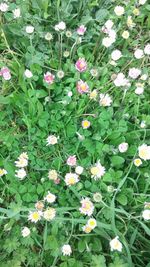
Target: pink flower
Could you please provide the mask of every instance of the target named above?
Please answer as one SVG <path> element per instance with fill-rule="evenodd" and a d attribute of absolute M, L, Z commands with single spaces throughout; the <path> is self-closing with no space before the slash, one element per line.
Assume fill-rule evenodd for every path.
<path fill-rule="evenodd" d="M 46 72 L 44 75 L 44 81 L 49 84 L 52 84 L 54 81 L 55 76 L 49 72 Z"/>
<path fill-rule="evenodd" d="M 77 89 L 80 94 L 87 93 L 89 91 L 89 87 L 87 83 L 82 81 L 83 80 L 81 80 L 77 82 Z"/>
<path fill-rule="evenodd" d="M 4 76 L 2 77 L 6 80 L 10 80 L 11 79 L 11 75 L 10 71 L 7 67 L 3 67 L 0 72 L 0 76 Z"/>
<path fill-rule="evenodd" d="M 76 63 L 75 65 L 76 69 L 80 72 L 84 72 L 87 68 L 87 64 L 84 58 L 79 58 Z"/>
<path fill-rule="evenodd" d="M 75 166 L 76 164 L 76 157 L 74 154 L 73 156 L 69 156 L 67 160 L 67 165 L 71 166 Z"/>
<path fill-rule="evenodd" d="M 84 35 L 85 31 L 86 31 L 86 27 L 84 25 L 80 25 L 78 29 L 77 30 L 78 35 Z"/>

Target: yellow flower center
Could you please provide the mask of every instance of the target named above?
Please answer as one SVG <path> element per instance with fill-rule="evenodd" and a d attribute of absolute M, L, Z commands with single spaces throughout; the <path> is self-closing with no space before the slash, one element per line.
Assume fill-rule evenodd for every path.
<path fill-rule="evenodd" d="M 90 220 L 89 225 L 93 227 L 94 225 L 95 227 L 95 221 L 91 221 Z"/>
<path fill-rule="evenodd" d="M 92 167 L 91 170 L 92 175 L 97 175 L 99 171 L 98 167 Z"/>
<path fill-rule="evenodd" d="M 74 177 L 70 177 L 69 179 L 69 183 L 70 185 L 74 185 L 75 183 L 75 178 Z"/>
<path fill-rule="evenodd" d="M 38 213 L 36 212 L 35 211 L 32 215 L 32 216 L 34 220 L 38 220 L 40 217 Z"/>
<path fill-rule="evenodd" d="M 86 234 L 87 233 L 90 233 L 92 229 L 88 226 L 86 226 L 84 230 Z"/>
<path fill-rule="evenodd" d="M 114 244 L 114 248 L 117 249 L 121 246 L 120 245 L 117 239 L 116 241 L 115 239 Z"/>
<path fill-rule="evenodd" d="M 0 169 L 0 175 L 3 175 L 4 174 L 4 170 Z"/>
<path fill-rule="evenodd" d="M 144 150 L 141 150 L 139 153 L 139 155 L 141 158 L 145 158 L 147 156 L 147 152 L 144 148 Z"/>
<path fill-rule="evenodd" d="M 89 121 L 83 121 L 83 125 L 84 127 L 88 127 L 90 125 Z"/>
<path fill-rule="evenodd" d="M 83 84 L 79 87 L 81 87 L 81 90 L 85 91 L 86 90 L 86 86 L 87 85 Z"/>
<path fill-rule="evenodd" d="M 135 159 L 134 164 L 135 162 L 136 167 L 137 166 L 141 165 L 141 160 L 139 159 Z"/>

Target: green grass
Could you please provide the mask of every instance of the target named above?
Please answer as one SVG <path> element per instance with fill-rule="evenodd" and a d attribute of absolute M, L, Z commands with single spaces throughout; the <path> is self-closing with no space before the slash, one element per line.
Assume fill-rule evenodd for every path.
<path fill-rule="evenodd" d="M 7 67 L 11 72 L 11 80 L 7 80 L 0 75 L 0 169 L 5 169 L 8 174 L 0 176 L 0 222 L 1 226 L 0 237 L 1 267 L 51 267 L 150 267 L 150 261 L 150 227 L 150 220 L 144 220 L 142 214 L 145 208 L 145 202 L 150 202 L 150 181 L 149 160 L 142 160 L 142 165 L 138 167 L 134 165 L 134 159 L 139 157 L 138 147 L 144 144 L 150 145 L 150 138 L 149 55 L 144 52 L 144 56 L 140 59 L 135 58 L 134 53 L 137 48 L 144 50 L 146 45 L 150 43 L 149 34 L 150 21 L 149 14 L 150 6 L 147 1 L 144 5 L 138 5 L 139 1 L 115 1 L 89 0 L 83 1 L 67 0 L 25 1 L 18 0 L 6 2 L 10 6 L 6 12 L 0 12 L 1 32 L 0 53 L 0 69 Z M 42 201 L 49 191 L 57 197 L 55 202 L 50 204 L 44 201 L 44 211 L 49 207 L 56 209 L 56 217 L 52 220 L 48 221 L 42 217 L 36 224 L 28 220 L 29 212 L 35 211 L 35 205 L 38 201 Z M 89 217 L 79 212 L 81 199 L 89 197 L 94 205 L 94 212 L 90 217 L 96 218 L 97 226 L 89 233 L 85 233 L 82 228 L 87 222 Z M 67 165 L 67 158 L 72 155 L 76 155 L 77 164 L 85 169 L 80 176 L 80 181 L 74 185 L 68 187 L 65 182 L 66 173 L 75 172 L 75 168 Z M 15 176 L 17 168 L 15 162 L 22 152 L 27 152 L 29 158 L 28 165 L 25 169 L 27 175 L 22 181 Z M 112 29 L 117 33 L 116 40 L 107 49 L 102 43 L 107 34 L 102 32 L 102 28 L 108 19 L 113 21 Z M 98 180 L 93 180 L 90 170 L 100 160 L 101 165 L 105 167 L 105 174 Z M 123 73 L 130 83 L 131 87 L 117 86 L 113 82 L 118 73 Z M 111 251 L 109 242 L 117 236 L 123 247 L 121 252 L 117 251 Z M 89 85 L 89 92 L 85 94 L 80 94 L 75 85 L 81 79 Z M 81 73 L 74 67 L 79 58 L 84 58 L 87 63 L 87 70 Z M 103 106 L 99 104 L 100 94 L 109 94 L 112 101 L 111 106 Z M 48 170 L 57 170 L 59 180 L 57 184 L 48 178 Z M 122 56 L 113 66 L 111 53 L 117 49 L 121 50 Z M 50 85 L 43 80 L 45 72 L 51 72 L 55 77 L 54 82 Z M 55 135 L 58 139 L 58 144 L 46 146 L 46 140 L 49 135 Z M 64 244 L 70 244 L 72 251 L 71 256 L 64 256 L 61 250 Z M 132 79 L 128 74 L 131 68 L 141 69 L 141 73 L 136 79 Z M 126 12 L 120 17 L 115 14 L 114 7 L 122 5 Z M 66 22 L 66 29 L 62 31 L 55 31 L 55 25 L 62 21 Z M 119 152 L 118 145 L 124 142 L 128 143 L 128 150 L 123 153 Z M 81 24 L 87 28 L 83 36 L 79 36 L 76 31 Z M 138 82 L 144 86 L 144 92 L 139 95 L 135 93 Z M 21 17 L 14 19 L 12 10 L 20 7 Z M 132 29 L 127 26 L 127 17 L 131 16 L 135 25 Z M 27 226 L 30 230 L 30 236 L 23 237 L 21 230 Z M 27 25 L 34 25 L 34 32 L 30 35 L 25 30 Z M 82 120 L 88 120 L 91 124 L 88 129 L 83 129 Z M 33 77 L 27 79 L 24 74 L 26 68 L 32 72 Z M 102 199 L 98 202 L 94 201 L 94 193 L 101 193 Z M 95 88 L 97 92 L 96 100 L 90 99 L 90 94 Z M 44 38 L 47 31 L 52 34 L 53 39 L 49 41 Z M 130 34 L 128 39 L 123 39 L 122 34 L 127 29 Z M 137 16 L 132 13 L 136 6 L 140 12 Z M 63 78 L 58 78 L 60 69 L 65 73 Z M 97 77 L 91 74 L 92 69 L 97 70 Z M 144 74 L 148 75 L 145 81 L 139 78 Z M 70 31 L 71 36 L 67 37 L 66 31 Z M 144 120 L 145 128 L 140 126 Z M 69 52 L 68 58 L 63 54 Z M 72 96 L 68 96 L 68 92 L 72 92 Z"/>

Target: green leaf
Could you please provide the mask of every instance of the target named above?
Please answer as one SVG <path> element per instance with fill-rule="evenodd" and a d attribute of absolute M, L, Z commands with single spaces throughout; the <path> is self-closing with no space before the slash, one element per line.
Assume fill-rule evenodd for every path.
<path fill-rule="evenodd" d="M 129 263 L 126 263 L 121 259 L 118 257 L 116 258 L 115 258 L 114 262 L 109 264 L 109 267 L 131 267 L 127 264 Z"/>
<path fill-rule="evenodd" d="M 106 9 L 101 9 L 97 11 L 96 14 L 96 19 L 101 22 L 103 22 L 105 19 L 109 14 L 108 10 Z"/>
<path fill-rule="evenodd" d="M 106 262 L 105 264 L 106 261 L 104 256 L 102 255 L 93 255 L 92 258 L 92 262 L 91 267 L 106 267 Z"/>
<path fill-rule="evenodd" d="M 122 205 L 127 205 L 128 199 L 129 198 L 125 197 L 127 196 L 121 193 L 116 197 L 116 198 L 118 202 Z"/>
<path fill-rule="evenodd" d="M 125 160 L 123 160 L 125 159 L 119 156 L 112 156 L 111 159 L 112 164 L 115 166 L 117 166 L 123 164 Z"/>

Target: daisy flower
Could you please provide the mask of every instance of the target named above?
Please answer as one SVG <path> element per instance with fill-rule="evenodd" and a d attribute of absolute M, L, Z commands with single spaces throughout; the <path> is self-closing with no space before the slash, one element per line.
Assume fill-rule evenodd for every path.
<path fill-rule="evenodd" d="M 54 136 L 56 135 L 51 135 L 49 136 L 48 136 L 46 140 L 47 142 L 47 146 L 50 145 L 54 145 L 58 143 L 58 137 Z"/>
<path fill-rule="evenodd" d="M 87 196 L 86 198 L 84 198 L 80 201 L 81 205 L 81 208 L 80 206 L 79 210 L 81 213 L 82 214 L 90 216 L 93 214 L 94 210 L 94 205 L 93 204 Z"/>
<path fill-rule="evenodd" d="M 32 222 L 37 223 L 40 219 L 41 221 L 42 212 L 40 211 L 30 211 L 29 213 L 28 220 Z"/>
<path fill-rule="evenodd" d="M 118 148 L 120 153 L 123 153 L 127 151 L 128 149 L 128 143 L 124 142 L 120 144 L 119 144 Z"/>
<path fill-rule="evenodd" d="M 71 246 L 68 244 L 64 244 L 66 245 L 63 245 L 61 249 L 63 256 L 70 256 L 72 252 Z"/>
<path fill-rule="evenodd" d="M 144 144 L 138 147 L 139 154 L 139 157 L 144 160 L 150 160 L 150 146 L 149 146 L 145 144 Z"/>
<path fill-rule="evenodd" d="M 83 94 L 88 92 L 89 91 L 89 87 L 87 83 L 82 81 L 83 80 L 81 80 L 77 82 L 77 89 L 80 94 Z"/>
<path fill-rule="evenodd" d="M 53 208 L 50 208 L 46 209 L 43 213 L 43 218 L 48 221 L 50 221 L 54 219 L 56 215 L 56 210 Z"/>
<path fill-rule="evenodd" d="M 65 176 L 65 181 L 66 185 L 70 186 L 75 184 L 79 182 L 78 175 L 75 173 L 67 173 Z"/>
<path fill-rule="evenodd" d="M 90 218 L 87 222 L 87 226 L 92 229 L 94 229 L 97 225 L 97 223 L 95 219 L 94 218 Z"/>
<path fill-rule="evenodd" d="M 56 198 L 56 196 L 48 191 L 48 193 L 44 199 L 46 201 L 49 203 L 51 203 L 55 202 Z"/>
<path fill-rule="evenodd" d="M 87 68 L 87 63 L 84 58 L 79 58 L 76 63 L 75 65 L 76 69 L 80 72 L 84 72 Z"/>
<path fill-rule="evenodd" d="M 91 229 L 88 225 L 86 225 L 82 227 L 82 230 L 86 233 L 90 233 L 92 231 L 92 227 Z"/>
<path fill-rule="evenodd" d="M 117 235 L 115 238 L 111 240 L 109 244 L 110 244 L 111 251 L 117 250 L 117 251 L 121 252 L 122 250 L 122 243 L 118 240 L 119 238 Z"/>
<path fill-rule="evenodd" d="M 55 76 L 49 72 L 46 72 L 44 75 L 44 81 L 48 84 L 52 84 L 54 81 Z"/>
<path fill-rule="evenodd" d="M 100 106 L 102 106 L 106 107 L 111 105 L 112 101 L 111 97 L 107 94 L 100 94 L 100 101 L 99 102 Z"/>
<path fill-rule="evenodd" d="M 16 175 L 15 176 L 19 178 L 21 180 L 23 180 L 25 178 L 27 174 L 25 170 L 23 169 L 25 168 L 22 168 L 16 171 Z"/>
<path fill-rule="evenodd" d="M 136 158 L 135 160 L 134 158 L 134 165 L 138 167 L 143 164 L 142 163 L 142 162 L 140 158 Z"/>
<path fill-rule="evenodd" d="M 67 165 L 71 166 L 75 166 L 76 164 L 76 157 L 74 154 L 73 156 L 69 156 L 67 160 Z"/>
<path fill-rule="evenodd" d="M 49 180 L 54 180 L 54 181 L 58 179 L 58 174 L 56 170 L 49 170 L 48 176 Z"/>
<path fill-rule="evenodd" d="M 29 236 L 30 234 L 30 229 L 28 227 L 24 227 L 21 232 L 22 236 L 25 237 Z"/>
<path fill-rule="evenodd" d="M 86 120 L 83 120 L 82 123 L 82 128 L 84 129 L 88 129 L 90 126 L 90 121 Z"/>
<path fill-rule="evenodd" d="M 80 25 L 77 30 L 77 34 L 83 36 L 87 28 L 83 25 Z"/>
<path fill-rule="evenodd" d="M 90 171 L 92 175 L 91 177 L 95 180 L 97 180 L 101 178 L 105 173 L 105 167 L 101 165 L 100 161 L 99 161 L 94 165 L 96 166 L 91 167 Z"/>
<path fill-rule="evenodd" d="M 21 168 L 23 168 L 27 166 L 28 164 L 28 160 L 24 158 L 19 158 L 17 162 L 16 160 L 15 163 L 16 167 Z"/>

